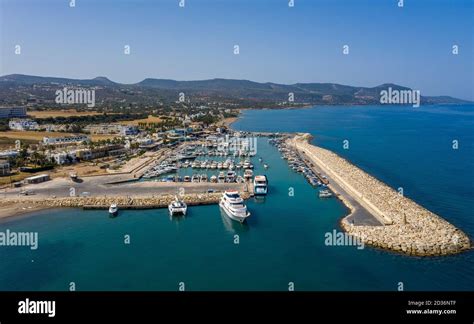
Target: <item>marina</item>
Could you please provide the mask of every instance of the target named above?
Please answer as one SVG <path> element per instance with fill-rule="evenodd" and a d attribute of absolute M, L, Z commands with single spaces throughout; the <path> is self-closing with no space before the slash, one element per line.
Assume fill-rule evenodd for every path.
<path fill-rule="evenodd" d="M 250 192 L 245 192 L 245 184 L 231 183 L 180 183 L 186 190 L 184 200 L 188 207 L 186 217 L 179 216 L 169 217 L 169 204 L 176 199 L 176 183 L 157 182 L 146 180 L 107 186 L 110 197 L 93 197 L 83 197 L 54 199 L 54 206 L 61 209 L 56 212 L 46 211 L 55 219 L 59 227 L 48 234 L 64 236 L 62 222 L 88 222 L 88 230 L 78 233 L 82 239 L 91 235 L 106 228 L 113 232 L 109 218 L 104 215 L 112 202 L 118 204 L 119 214 L 113 220 L 121 229 L 123 225 L 127 232 L 141 231 L 139 240 L 154 241 L 159 237 L 164 246 L 145 254 L 135 249 L 134 260 L 148 259 L 150 253 L 159 259 L 164 252 L 170 266 L 155 262 L 144 262 L 152 272 L 168 272 L 176 280 L 182 277 L 191 279 L 193 289 L 231 289 L 236 290 L 283 289 L 277 276 L 257 276 L 244 282 L 222 277 L 221 273 L 233 274 L 232 268 L 222 265 L 213 271 L 206 268 L 205 273 L 190 267 L 176 267 L 176 264 L 194 262 L 197 254 L 207 263 L 218 257 L 224 260 L 239 259 L 239 264 L 254 275 L 267 268 L 268 264 L 285 264 L 285 270 L 298 275 L 301 290 L 327 289 L 346 289 L 350 286 L 357 290 L 368 286 L 374 289 L 389 289 L 390 285 L 381 274 L 377 279 L 360 278 L 357 274 L 342 273 L 332 267 L 325 270 L 307 258 L 299 244 L 288 244 L 279 237 L 292 237 L 294 243 L 297 237 L 305 237 L 305 244 L 318 254 L 324 254 L 328 248 L 321 244 L 325 233 L 334 230 L 342 216 L 349 213 L 337 199 L 318 199 L 319 186 L 312 187 L 303 173 L 293 170 L 271 139 L 276 139 L 290 150 L 284 139 L 290 137 L 258 137 L 258 154 L 252 158 L 256 175 L 267 174 L 268 195 L 251 197 Z M 406 264 L 407 270 L 400 270 L 400 263 L 387 255 L 383 257 L 374 249 L 355 250 L 350 247 L 335 248 L 330 251 L 329 263 L 350 262 L 358 268 L 372 259 L 383 258 L 388 268 L 406 272 L 412 265 Z M 239 190 L 251 215 L 243 224 L 230 218 L 218 205 L 224 191 L 240 185 Z M 102 278 L 96 274 L 89 279 L 76 274 L 86 287 L 93 289 L 116 289 L 121 287 L 119 275 Z M 94 245 L 91 255 L 101 253 L 102 248 L 114 251 L 101 262 L 117 265 L 117 259 L 127 260 L 119 250 L 108 247 L 109 243 L 99 243 L 106 245 L 100 248 Z M 10 221 L 8 226 L 14 229 L 16 225 L 29 228 L 39 221 L 52 222 L 41 212 L 34 212 L 41 218 L 31 217 Z M 173 289 L 173 279 L 151 283 L 134 283 L 135 289 Z M 300 162 L 312 169 L 318 181 L 325 175 L 330 187 L 334 188 L 336 184 L 331 182 L 327 174 L 310 165 L 304 157 L 300 157 Z M 110 189 L 130 191 L 133 186 L 134 197 L 120 197 Z M 232 251 L 227 248 L 236 235 L 240 236 L 241 245 Z M 43 283 L 43 289 L 61 289 L 59 282 Z M 409 283 L 416 287 L 427 287 L 427 282 L 418 279 Z M 173 244 L 173 251 L 180 250 L 178 254 L 165 253 L 163 249 L 168 244 Z M 181 168 L 176 174 L 192 174 L 192 168 Z M 271 168 L 264 169 L 259 157 L 263 156 Z M 291 266 L 290 256 L 299 256 L 299 262 Z M 215 192 L 207 193 L 209 185 L 216 185 Z M 296 193 L 292 196 L 288 194 L 288 183 Z M 191 242 L 199 242 L 199 252 L 193 248 Z M 256 245 L 266 247 L 260 252 L 255 250 Z M 158 195 L 158 188 L 170 188 Z M 67 273 L 73 274 L 75 269 L 62 269 Z M 0 281 L 0 286 L 9 287 L 5 281 Z M 44 269 L 39 259 L 34 263 Z M 210 282 L 210 277 L 223 279 Z M 28 199 L 37 200 L 38 196 L 29 196 Z M 213 252 L 203 254 L 203 248 Z M 249 188 L 253 187 L 255 180 L 254 176 Z M 42 190 L 38 187 L 37 194 L 41 196 Z M 425 261 L 426 268 L 432 263 Z M 214 235 L 208 237 L 209 229 Z M 154 193 L 155 198 L 146 196 Z M 314 278 L 315 272 L 321 277 Z M 76 236 L 69 234 L 71 240 Z M 51 262 L 57 264 L 54 257 Z M 143 187 L 143 194 L 138 190 Z"/>

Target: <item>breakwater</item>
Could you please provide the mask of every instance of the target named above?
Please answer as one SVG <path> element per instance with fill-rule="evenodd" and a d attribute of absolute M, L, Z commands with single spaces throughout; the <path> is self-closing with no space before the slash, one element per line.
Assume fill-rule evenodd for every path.
<path fill-rule="evenodd" d="M 112 204 L 116 204 L 123 209 L 143 209 L 162 208 L 166 207 L 175 199 L 175 195 L 166 194 L 148 197 L 109 196 L 93 197 L 73 197 L 53 198 L 39 199 L 35 198 L 23 199 L 6 199 L 3 203 L 13 204 L 17 203 L 22 204 L 26 203 L 37 206 L 43 206 L 46 208 L 56 208 L 71 207 L 89 209 L 103 209 L 107 208 Z M 214 192 L 212 193 L 200 193 L 186 194 L 179 197 L 189 206 L 193 206 L 217 204 L 222 196 L 222 192 Z M 248 199 L 252 193 L 246 192 L 241 193 L 242 198 Z"/>
<path fill-rule="evenodd" d="M 341 227 L 350 234 L 363 240 L 365 244 L 410 255 L 427 256 L 447 255 L 461 252 L 471 248 L 471 241 L 466 234 L 439 216 L 426 209 L 355 166 L 331 151 L 307 143 L 312 137 L 308 134 L 300 134 L 287 142 L 307 157 L 317 165 L 353 199 L 366 209 L 384 225 L 378 226 L 355 225 L 348 220 L 349 215 L 341 220 Z M 342 201 L 347 201 L 344 196 L 340 194 Z M 348 206 L 353 212 L 353 206 Z"/>

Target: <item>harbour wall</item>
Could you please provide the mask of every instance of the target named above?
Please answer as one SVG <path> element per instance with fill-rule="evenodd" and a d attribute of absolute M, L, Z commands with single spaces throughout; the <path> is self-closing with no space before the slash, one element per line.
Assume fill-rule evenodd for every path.
<path fill-rule="evenodd" d="M 309 144 L 311 134 L 300 134 L 287 141 L 293 147 L 305 155 L 343 189 L 355 200 L 384 225 L 379 226 L 355 225 L 348 221 L 349 214 L 341 220 L 341 227 L 350 234 L 361 239 L 365 244 L 410 255 L 421 256 L 435 256 L 453 254 L 468 250 L 472 247 L 472 243 L 466 234 L 439 216 L 429 211 L 408 198 L 401 195 L 396 191 L 339 156 L 331 151 Z M 343 194 L 338 193 L 342 202 L 347 202 Z M 348 208 L 353 212 L 354 208 L 348 203 Z"/>

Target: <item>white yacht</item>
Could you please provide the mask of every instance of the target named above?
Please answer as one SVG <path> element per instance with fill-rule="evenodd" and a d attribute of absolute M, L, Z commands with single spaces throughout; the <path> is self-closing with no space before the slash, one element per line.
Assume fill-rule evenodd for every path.
<path fill-rule="evenodd" d="M 247 208 L 239 194 L 238 191 L 225 191 L 221 199 L 219 204 L 220 206 L 228 217 L 241 223 L 245 221 L 246 218 L 250 216 L 250 212 L 248 212 Z"/>
<path fill-rule="evenodd" d="M 234 182 L 236 178 L 236 174 L 235 171 L 228 171 L 226 175 L 226 182 Z"/>
<path fill-rule="evenodd" d="M 253 182 L 254 188 L 254 194 L 257 195 L 266 195 L 268 191 L 268 186 L 267 177 L 264 175 L 256 175 Z"/>
<path fill-rule="evenodd" d="M 332 197 L 332 193 L 328 190 L 327 189 L 325 190 L 320 190 L 319 193 L 319 198 L 328 198 Z"/>
<path fill-rule="evenodd" d="M 250 169 L 246 169 L 244 172 L 244 179 L 248 179 L 247 180 L 251 178 L 252 178 L 253 174 L 253 171 Z"/>
<path fill-rule="evenodd" d="M 220 173 L 219 171 L 218 177 L 218 181 L 220 182 L 224 182 L 225 180 L 225 173 L 221 171 Z"/>
<path fill-rule="evenodd" d="M 112 218 L 113 217 L 117 216 L 118 212 L 118 208 L 117 204 L 111 204 L 109 208 L 109 214 Z"/>
<path fill-rule="evenodd" d="M 187 211 L 187 206 L 185 202 L 177 198 L 172 202 L 170 203 L 168 207 L 170 215 L 171 216 L 177 215 L 181 215 L 185 216 Z"/>

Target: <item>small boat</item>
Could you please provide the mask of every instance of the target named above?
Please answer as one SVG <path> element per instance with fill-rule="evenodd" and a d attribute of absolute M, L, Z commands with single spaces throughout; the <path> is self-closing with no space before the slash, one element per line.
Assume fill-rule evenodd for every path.
<path fill-rule="evenodd" d="M 207 174 L 201 174 L 200 181 L 201 182 L 207 182 L 208 180 Z"/>
<path fill-rule="evenodd" d="M 220 161 L 217 165 L 218 170 L 219 169 L 222 169 L 223 167 L 223 165 Z"/>
<path fill-rule="evenodd" d="M 246 179 L 250 179 L 253 175 L 253 171 L 250 169 L 246 169 L 244 173 L 244 178 Z"/>
<path fill-rule="evenodd" d="M 176 197 L 175 201 L 171 202 L 168 207 L 170 215 L 170 216 L 181 215 L 185 216 L 187 211 L 187 206 L 185 202 L 181 200 L 180 200 Z"/>
<path fill-rule="evenodd" d="M 226 177 L 226 182 L 230 183 L 235 181 L 236 177 L 236 173 L 233 171 L 228 171 Z"/>
<path fill-rule="evenodd" d="M 268 164 L 265 164 L 263 165 L 265 169 L 268 169 L 269 168 Z"/>
<path fill-rule="evenodd" d="M 218 179 L 217 180 L 217 176 L 213 175 L 210 177 L 210 182 L 213 183 L 217 183 Z"/>
<path fill-rule="evenodd" d="M 328 198 L 332 197 L 332 193 L 328 190 L 327 189 L 323 190 L 320 190 L 319 193 L 319 198 Z"/>
<path fill-rule="evenodd" d="M 118 213 L 118 208 L 117 204 L 111 204 L 109 208 L 109 216 L 112 217 L 116 217 Z"/>
<path fill-rule="evenodd" d="M 191 179 L 191 182 L 196 183 L 196 182 L 200 182 L 200 176 L 198 174 L 194 174 Z"/>
<path fill-rule="evenodd" d="M 256 175 L 253 182 L 254 188 L 254 194 L 257 195 L 266 195 L 268 192 L 268 186 L 267 177 L 264 175 Z"/>
<path fill-rule="evenodd" d="M 224 182 L 225 180 L 225 176 L 224 172 L 220 171 L 222 172 L 219 172 L 218 179 L 219 182 Z"/>
<path fill-rule="evenodd" d="M 260 163 L 261 161 L 262 163 L 263 159 L 261 157 L 258 159 Z"/>
<path fill-rule="evenodd" d="M 220 201 L 219 205 L 223 210 L 228 217 L 241 223 L 242 223 L 251 215 L 247 208 L 239 194 L 238 191 L 225 191 Z"/>
<path fill-rule="evenodd" d="M 186 182 L 191 182 L 191 177 L 187 175 L 185 177 L 184 175 L 183 181 Z"/>

